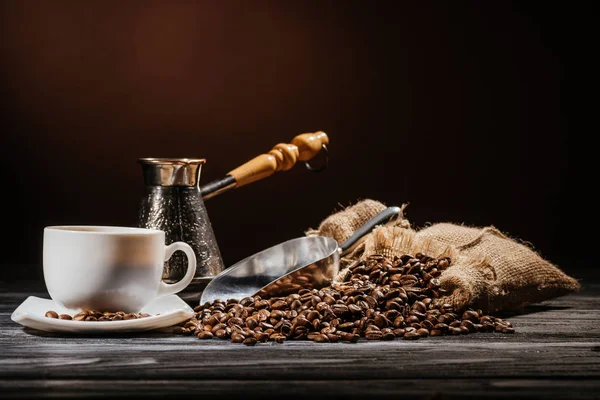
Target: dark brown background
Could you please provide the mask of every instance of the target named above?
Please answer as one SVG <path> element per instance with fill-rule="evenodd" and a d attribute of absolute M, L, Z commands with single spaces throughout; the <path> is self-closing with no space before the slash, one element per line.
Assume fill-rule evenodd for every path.
<path fill-rule="evenodd" d="M 299 133 L 322 130 L 330 136 L 330 168 L 317 175 L 299 166 L 205 202 L 227 266 L 273 244 L 302 235 L 332 212 L 367 197 L 395 205 L 408 202 L 407 215 L 416 227 L 443 220 L 475 225 L 491 225 L 532 244 L 544 256 L 576 276 L 589 259 L 584 252 L 572 252 L 571 238 L 581 232 L 590 200 L 575 187 L 576 166 L 568 157 L 571 141 L 566 103 L 575 32 L 571 28 L 574 14 L 587 12 L 565 4 L 493 2 L 443 2 L 426 4 L 355 1 L 186 1 L 154 2 L 7 1 L 0 4 L 0 36 L 2 120 L 1 155 L 3 188 L 2 264 L 20 265 L 11 276 L 41 275 L 42 227 L 55 224 L 91 224 L 134 225 L 143 182 L 137 157 L 206 157 L 201 181 L 209 182 L 279 142 L 289 141 Z M 572 197 L 578 197 L 578 207 L 572 207 Z"/>

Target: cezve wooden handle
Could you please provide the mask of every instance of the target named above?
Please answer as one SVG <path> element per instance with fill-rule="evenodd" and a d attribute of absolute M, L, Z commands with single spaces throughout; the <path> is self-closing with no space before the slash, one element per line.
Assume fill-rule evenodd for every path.
<path fill-rule="evenodd" d="M 322 145 L 329 145 L 329 138 L 325 132 L 320 131 L 312 133 L 304 133 L 297 136 L 288 144 L 284 143 L 280 143 L 274 146 L 268 153 L 259 155 L 242 165 L 229 172 L 225 178 L 214 181 L 205 185 L 200 188 L 203 199 L 207 199 L 230 189 L 243 186 L 267 177 L 278 171 L 286 171 L 290 169 L 295 165 L 297 161 L 308 161 L 314 157 L 322 150 Z"/>

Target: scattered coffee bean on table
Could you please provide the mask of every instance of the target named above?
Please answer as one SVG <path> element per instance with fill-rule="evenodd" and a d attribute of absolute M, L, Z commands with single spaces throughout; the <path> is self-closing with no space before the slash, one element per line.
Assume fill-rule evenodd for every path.
<path fill-rule="evenodd" d="M 103 312 L 92 310 L 84 310 L 72 316 L 68 314 L 59 314 L 51 310 L 46 312 L 45 317 L 62 319 L 66 320 L 83 321 L 88 321 L 92 322 L 97 321 L 109 321 L 128 320 L 149 317 L 150 315 L 146 313 L 126 313 L 121 311 L 113 312 Z"/>
<path fill-rule="evenodd" d="M 287 340 L 311 340 L 318 343 L 324 343 L 341 341 L 356 343 L 361 337 L 367 340 L 393 340 L 397 338 L 416 340 L 430 336 L 461 335 L 477 332 L 515 333 L 511 323 L 500 318 L 482 314 L 482 310 L 456 310 L 449 304 L 435 304 L 434 300 L 446 294 L 437 277 L 452 264 L 449 257 L 435 258 L 417 252 L 415 256 L 406 254 L 391 260 L 380 255 L 373 255 L 364 260 L 356 262 L 347 269 L 344 282 L 321 289 L 302 289 L 285 297 L 274 297 L 267 299 L 256 296 L 240 299 L 218 300 L 195 307 L 195 317 L 173 328 L 175 333 L 193 335 L 201 339 L 210 339 L 214 337 L 248 345 L 269 341 L 281 343 Z"/>

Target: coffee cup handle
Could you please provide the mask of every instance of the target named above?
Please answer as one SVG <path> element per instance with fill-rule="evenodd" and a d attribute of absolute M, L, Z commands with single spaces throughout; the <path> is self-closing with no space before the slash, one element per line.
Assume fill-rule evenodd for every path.
<path fill-rule="evenodd" d="M 177 293 L 183 290 L 191 283 L 196 271 L 196 263 L 197 263 L 195 254 L 191 246 L 184 242 L 175 242 L 167 246 L 166 245 L 165 260 L 166 261 L 172 256 L 175 251 L 181 250 L 186 254 L 188 261 L 187 271 L 184 277 L 178 282 L 172 284 L 168 284 L 161 280 L 158 293 L 158 296 L 163 296 Z"/>

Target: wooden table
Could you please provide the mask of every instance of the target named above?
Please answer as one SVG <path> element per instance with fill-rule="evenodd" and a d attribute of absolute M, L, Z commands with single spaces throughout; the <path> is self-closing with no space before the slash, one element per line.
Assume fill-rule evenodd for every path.
<path fill-rule="evenodd" d="M 581 292 L 529 307 L 524 314 L 508 318 L 518 331 L 513 335 L 484 333 L 453 337 L 436 337 L 412 341 L 372 342 L 319 344 L 307 342 L 268 343 L 250 347 L 216 339 L 204 341 L 188 336 L 154 332 L 107 337 L 85 337 L 63 336 L 26 329 L 10 320 L 10 314 L 29 294 L 49 298 L 43 286 L 0 284 L 0 398 L 119 396 L 199 398 L 200 394 L 208 398 L 305 398 L 434 399 L 483 397 L 488 398 L 600 398 L 600 284 L 585 283 Z"/>

